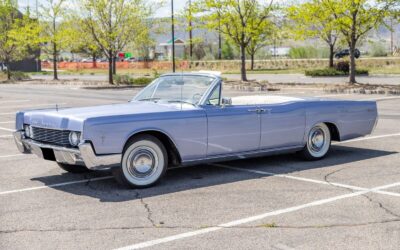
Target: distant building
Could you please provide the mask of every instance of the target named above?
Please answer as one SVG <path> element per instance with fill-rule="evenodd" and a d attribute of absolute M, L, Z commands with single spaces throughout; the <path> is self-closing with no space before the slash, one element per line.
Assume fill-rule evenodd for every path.
<path fill-rule="evenodd" d="M 175 41 L 175 57 L 181 59 L 185 57 L 185 50 L 186 44 L 184 40 L 179 38 L 176 38 Z M 159 53 L 162 53 L 165 59 L 171 60 L 172 58 L 172 39 L 171 39 L 164 43 L 160 43 L 159 46 L 161 48 L 162 52 L 160 50 Z"/>
<path fill-rule="evenodd" d="M 270 54 L 275 57 L 284 57 L 289 55 L 290 49 L 289 47 L 274 47 L 269 49 Z"/>

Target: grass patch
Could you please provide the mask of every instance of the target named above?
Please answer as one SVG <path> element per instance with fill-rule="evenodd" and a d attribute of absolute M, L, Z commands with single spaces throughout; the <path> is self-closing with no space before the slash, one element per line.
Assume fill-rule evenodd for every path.
<path fill-rule="evenodd" d="M 259 225 L 258 227 L 269 228 L 276 228 L 277 226 L 274 222 L 272 223 L 268 223 Z"/>
<path fill-rule="evenodd" d="M 306 70 L 305 73 L 306 76 L 318 77 L 327 76 L 348 76 L 348 73 L 343 71 L 340 71 L 336 69 L 332 68 L 323 68 L 325 69 Z M 368 75 L 369 73 L 370 72 L 366 69 L 356 69 L 356 75 Z"/>

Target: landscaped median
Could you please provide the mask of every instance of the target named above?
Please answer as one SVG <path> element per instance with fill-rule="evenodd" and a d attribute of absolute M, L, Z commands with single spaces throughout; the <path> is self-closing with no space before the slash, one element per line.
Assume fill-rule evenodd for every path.
<path fill-rule="evenodd" d="M 335 76 L 347 76 L 350 74 L 347 72 L 338 70 L 334 68 L 322 68 L 324 69 L 320 69 L 306 70 L 305 73 L 306 76 L 316 77 Z M 356 75 L 362 75 L 366 76 L 369 75 L 369 71 L 366 69 L 356 69 Z"/>

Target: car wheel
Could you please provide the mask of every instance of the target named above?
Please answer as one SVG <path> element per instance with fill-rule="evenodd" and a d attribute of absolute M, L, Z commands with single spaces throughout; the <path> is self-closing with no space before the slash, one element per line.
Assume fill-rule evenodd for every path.
<path fill-rule="evenodd" d="M 321 159 L 326 156 L 330 148 L 331 142 L 331 136 L 330 131 L 326 124 L 321 123 L 312 127 L 307 137 L 307 141 L 305 147 L 300 153 L 303 158 L 307 160 L 317 160 Z"/>
<path fill-rule="evenodd" d="M 113 170 L 113 175 L 119 183 L 125 186 L 136 188 L 142 188 L 151 186 L 160 180 L 166 171 L 168 164 L 168 157 L 167 152 L 164 146 L 156 137 L 149 135 L 140 135 L 130 140 L 125 147 L 122 157 L 121 163 L 121 167 L 115 168 Z"/>
<path fill-rule="evenodd" d="M 60 168 L 70 173 L 84 173 L 92 171 L 87 168 L 88 167 L 77 165 L 72 165 L 60 163 L 57 163 Z"/>

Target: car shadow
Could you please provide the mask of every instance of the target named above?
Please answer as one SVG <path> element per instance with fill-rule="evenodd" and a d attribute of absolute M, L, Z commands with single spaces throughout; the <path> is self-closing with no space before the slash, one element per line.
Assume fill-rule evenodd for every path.
<path fill-rule="evenodd" d="M 128 189 L 119 185 L 113 178 L 97 181 L 90 181 L 91 179 L 100 177 L 111 176 L 110 171 L 96 171 L 83 175 L 76 175 L 68 173 L 62 173 L 69 182 L 72 175 L 76 180 L 88 179 L 87 182 L 74 185 L 50 186 L 60 182 L 60 175 L 56 175 L 33 178 L 31 180 L 40 182 L 54 189 L 72 194 L 92 197 L 98 199 L 102 202 L 120 202 L 157 196 L 189 190 L 226 184 L 267 177 L 266 176 L 254 173 L 234 170 L 211 164 L 200 165 L 170 169 L 158 184 L 152 187 L 143 189 Z M 232 166 L 257 170 L 262 170 L 278 174 L 289 174 L 295 172 L 299 172 L 311 169 L 326 168 L 338 165 L 351 163 L 385 156 L 397 153 L 397 152 L 341 146 L 332 146 L 330 154 L 324 159 L 317 161 L 303 161 L 294 154 L 290 154 L 240 160 L 225 162 L 219 162 L 220 165 Z"/>

